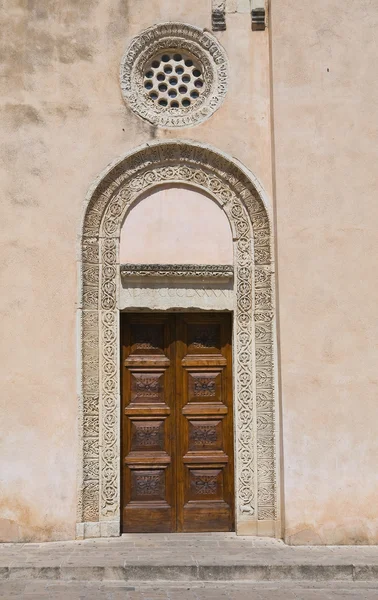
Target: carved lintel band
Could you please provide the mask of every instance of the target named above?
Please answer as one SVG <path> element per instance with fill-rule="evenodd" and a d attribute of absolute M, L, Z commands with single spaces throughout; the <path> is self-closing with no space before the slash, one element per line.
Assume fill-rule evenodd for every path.
<path fill-rule="evenodd" d="M 164 277 L 205 279 L 224 279 L 228 280 L 233 278 L 234 270 L 232 265 L 207 265 L 185 264 L 124 264 L 120 266 L 120 271 L 122 278 L 129 277 L 156 277 L 160 278 Z"/>

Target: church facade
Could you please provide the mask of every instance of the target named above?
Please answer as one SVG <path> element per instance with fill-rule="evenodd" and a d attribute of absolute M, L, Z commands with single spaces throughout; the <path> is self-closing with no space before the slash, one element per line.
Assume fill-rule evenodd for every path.
<path fill-rule="evenodd" d="M 108 1 L 87 0 L 49 5 L 21 1 L 0 9 L 4 35 L 2 178 L 3 217 L 2 252 L 2 429 L 0 441 L 0 541 L 39 541 L 118 536 L 125 533 L 236 531 L 238 535 L 280 537 L 290 544 L 374 544 L 378 542 L 377 416 L 376 219 L 377 80 L 372 76 L 378 10 L 365 0 L 356 15 L 355 2 L 294 3 L 277 0 Z"/>

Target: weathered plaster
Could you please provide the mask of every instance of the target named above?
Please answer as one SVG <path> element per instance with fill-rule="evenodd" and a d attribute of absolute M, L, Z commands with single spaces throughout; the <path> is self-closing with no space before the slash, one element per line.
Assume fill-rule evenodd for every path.
<path fill-rule="evenodd" d="M 201 264 L 233 264 L 233 248 L 232 233 L 227 217 L 211 197 L 200 191 L 176 184 L 170 187 L 164 186 L 148 193 L 146 197 L 133 207 L 122 226 L 120 238 L 120 263 L 169 263 L 174 256 L 174 263 Z"/>
<path fill-rule="evenodd" d="M 76 254 L 78 225 L 87 188 L 104 166 L 116 157 L 150 140 L 183 137 L 212 144 L 238 159 L 254 171 L 270 196 L 271 190 L 269 107 L 268 35 L 251 35 L 249 14 L 227 14 L 227 31 L 214 34 L 225 49 L 230 65 L 228 90 L 224 103 L 205 123 L 177 131 L 154 128 L 132 112 L 123 100 L 119 83 L 120 60 L 131 39 L 153 24 L 174 19 L 201 28 L 211 29 L 211 4 L 202 0 L 185 0 L 174 3 L 169 0 L 112 0 L 107 3 L 91 0 L 43 3 L 5 2 L 0 9 L 2 72 L 0 83 L 3 128 L 0 155 L 0 187 L 2 202 L 1 262 L 3 293 L 0 300 L 2 325 L 0 406 L 4 424 L 0 442 L 0 511 L 0 539 L 31 540 L 73 538 L 75 534 L 76 474 L 77 453 L 76 340 L 75 310 L 77 282 Z M 15 497 L 21 506 L 30 508 L 32 531 L 24 509 L 18 510 Z"/>
<path fill-rule="evenodd" d="M 377 201 L 378 175 L 376 164 L 378 142 L 377 111 L 378 81 L 375 72 L 377 49 L 378 5 L 368 0 L 357 3 L 351 0 L 287 1 L 272 0 L 271 5 L 272 82 L 274 108 L 276 207 L 283 418 L 283 454 L 285 493 L 285 539 L 290 543 L 341 544 L 378 543 L 378 519 L 377 514 L 378 480 L 377 473 L 378 439 L 377 365 L 378 337 L 376 265 L 378 252 L 378 205 Z"/>

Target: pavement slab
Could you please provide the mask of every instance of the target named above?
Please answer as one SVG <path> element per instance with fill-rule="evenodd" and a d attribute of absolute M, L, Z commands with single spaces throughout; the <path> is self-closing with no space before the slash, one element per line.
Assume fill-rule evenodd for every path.
<path fill-rule="evenodd" d="M 0 582 L 0 599 L 33 600 L 132 600 L 288 600 L 378 600 L 378 587 L 377 583 L 352 582 L 347 585 L 333 582 L 323 583 L 285 583 L 247 582 L 235 584 L 226 583 L 216 584 L 207 582 L 195 583 L 187 582 L 180 585 L 168 582 L 150 585 L 146 583 L 136 582 L 129 584 L 122 582 L 76 582 L 33 580 Z"/>

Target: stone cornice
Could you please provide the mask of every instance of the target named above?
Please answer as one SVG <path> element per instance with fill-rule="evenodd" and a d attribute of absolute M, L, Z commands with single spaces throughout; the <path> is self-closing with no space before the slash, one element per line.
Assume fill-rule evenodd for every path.
<path fill-rule="evenodd" d="M 156 277 L 160 278 L 165 277 L 205 279 L 233 279 L 234 270 L 232 265 L 207 265 L 185 264 L 121 264 L 120 269 L 121 277 Z"/>

